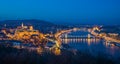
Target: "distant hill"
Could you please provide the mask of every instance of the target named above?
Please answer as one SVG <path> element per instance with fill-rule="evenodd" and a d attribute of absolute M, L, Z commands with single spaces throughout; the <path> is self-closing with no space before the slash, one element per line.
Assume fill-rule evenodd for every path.
<path fill-rule="evenodd" d="M 14 27 L 22 25 L 20 24 L 23 23 L 25 24 L 23 25 L 31 25 L 35 26 L 48 27 L 55 26 L 55 24 L 53 24 L 53 23 L 41 20 L 31 19 L 27 20 L 10 20 L 0 21 L 0 25 L 2 25 L 6 24 L 8 26 L 13 26 Z"/>
<path fill-rule="evenodd" d="M 44 24 L 55 25 L 53 23 L 41 20 L 31 19 L 27 20 L 9 20 L 1 21 L 0 23 L 5 24 L 19 24 L 23 23 L 28 25 L 29 24 L 42 24 L 46 25 Z"/>

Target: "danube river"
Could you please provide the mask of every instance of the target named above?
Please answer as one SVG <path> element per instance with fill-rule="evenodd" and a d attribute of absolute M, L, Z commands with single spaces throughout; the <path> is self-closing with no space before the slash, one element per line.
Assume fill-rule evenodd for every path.
<path fill-rule="evenodd" d="M 89 33 L 84 31 L 78 31 L 76 32 L 72 32 L 68 34 L 64 34 L 60 37 L 64 37 L 66 38 L 62 38 L 62 43 L 67 44 L 74 49 L 76 49 L 84 53 L 87 53 L 94 56 L 101 56 L 109 58 L 120 59 L 120 47 L 113 45 L 110 44 L 105 42 L 103 39 L 96 38 L 92 37 L 93 38 L 88 38 L 87 35 L 91 33 Z M 72 36 L 75 36 L 71 38 L 68 38 Z M 78 37 L 80 38 L 75 38 Z"/>

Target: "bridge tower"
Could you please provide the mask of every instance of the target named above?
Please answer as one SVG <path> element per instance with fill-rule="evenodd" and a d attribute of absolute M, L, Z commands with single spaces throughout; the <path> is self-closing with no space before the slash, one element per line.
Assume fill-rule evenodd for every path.
<path fill-rule="evenodd" d="M 68 35 L 66 33 L 65 35 L 65 39 L 67 39 Z"/>
<path fill-rule="evenodd" d="M 91 35 L 89 33 L 88 35 L 88 39 L 90 39 Z"/>

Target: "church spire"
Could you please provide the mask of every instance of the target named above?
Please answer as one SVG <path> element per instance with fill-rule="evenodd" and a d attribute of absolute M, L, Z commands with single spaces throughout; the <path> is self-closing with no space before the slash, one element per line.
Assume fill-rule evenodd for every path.
<path fill-rule="evenodd" d="M 24 27 L 24 25 L 22 21 L 21 27 Z"/>

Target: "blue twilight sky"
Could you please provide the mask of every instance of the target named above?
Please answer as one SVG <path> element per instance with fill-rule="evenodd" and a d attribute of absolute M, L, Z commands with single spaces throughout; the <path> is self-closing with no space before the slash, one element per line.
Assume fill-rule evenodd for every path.
<path fill-rule="evenodd" d="M 78 23 L 83 24 L 114 24 L 120 24 L 120 0 L 0 0 L 0 20 L 23 19 L 37 19 L 49 21 L 56 23 L 61 23 L 78 24 Z"/>

